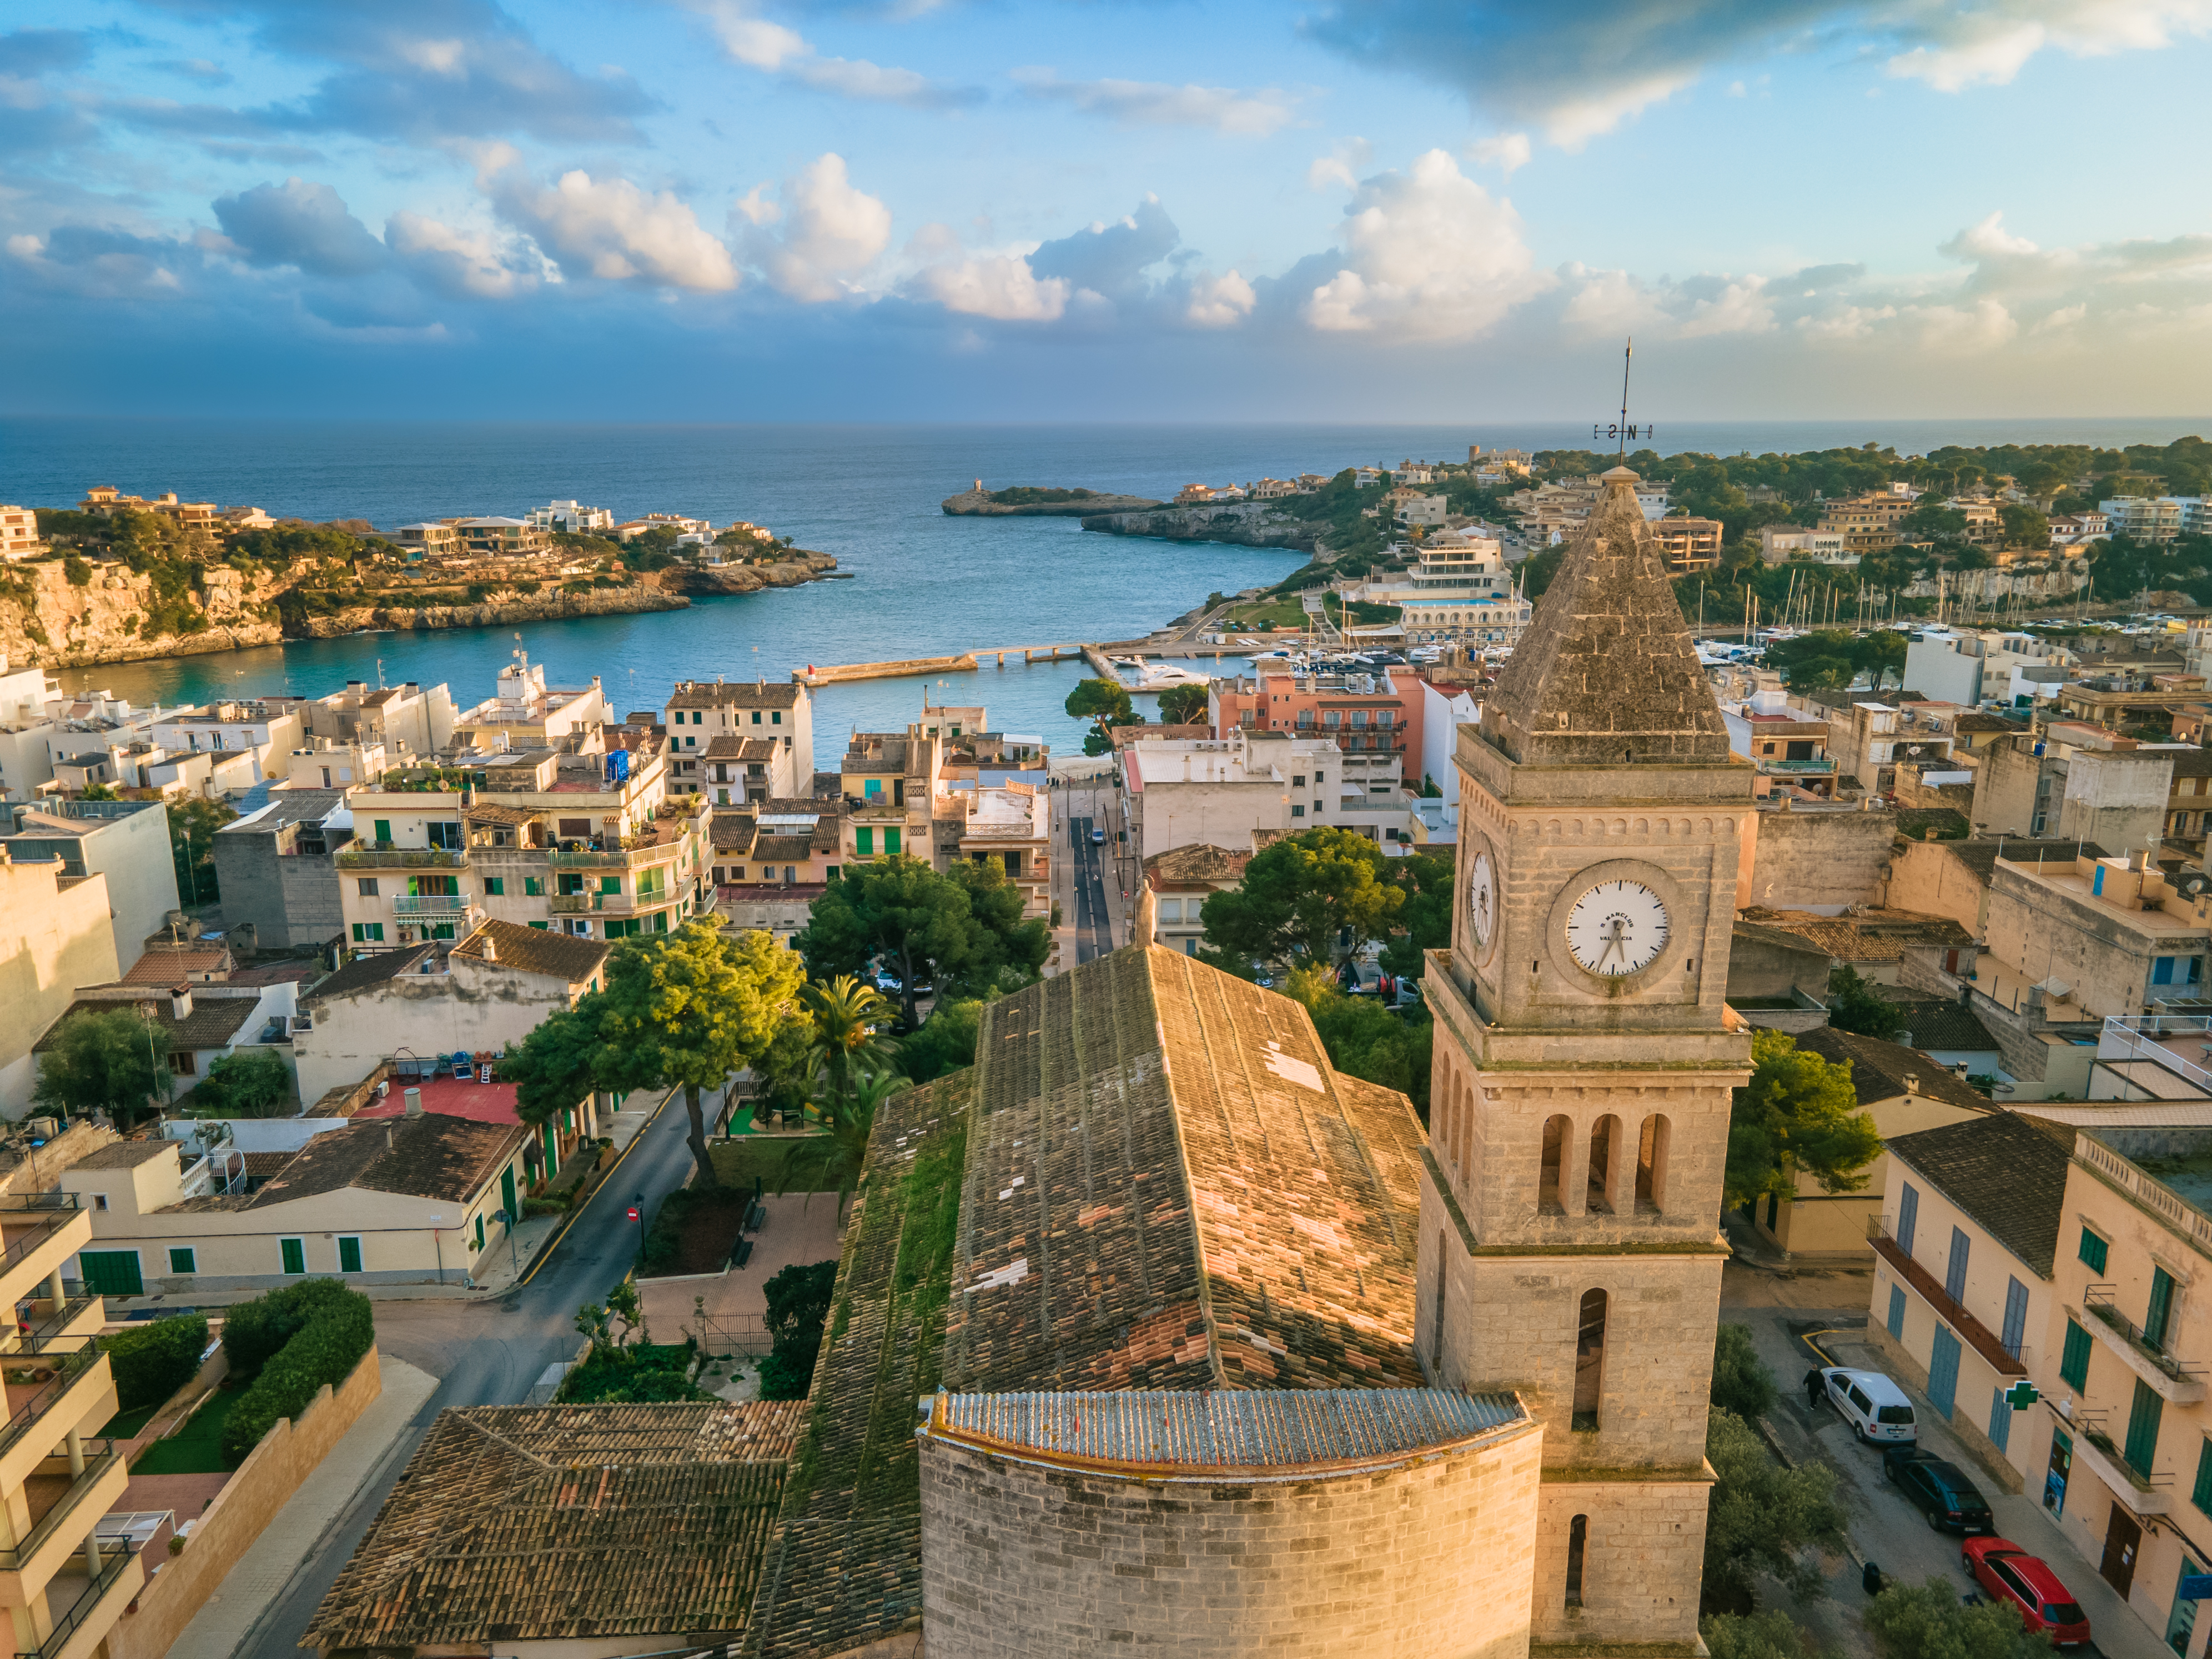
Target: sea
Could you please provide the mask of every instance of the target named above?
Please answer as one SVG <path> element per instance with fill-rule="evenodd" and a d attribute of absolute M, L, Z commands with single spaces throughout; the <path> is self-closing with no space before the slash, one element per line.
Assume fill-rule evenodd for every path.
<path fill-rule="evenodd" d="M 350 681 L 447 683 L 459 708 L 493 695 L 495 676 L 520 650 L 545 666 L 550 684 L 578 685 L 598 675 L 617 713 L 659 708 L 676 679 L 787 678 L 794 668 L 1143 635 L 1207 598 L 1276 581 L 1304 562 L 1297 552 L 1103 536 L 1067 518 L 949 518 L 939 504 L 975 483 L 1079 487 L 1169 500 L 1179 488 L 1414 459 L 1463 459 L 1469 446 L 1536 449 L 1589 444 L 1589 428 L 1557 422 L 1440 425 L 644 425 L 16 418 L 0 419 L 0 502 L 70 507 L 93 484 L 260 507 L 278 517 L 365 520 L 386 530 L 416 520 L 522 513 L 557 498 L 610 508 L 619 520 L 655 512 L 757 523 L 835 557 L 853 579 L 695 602 L 685 611 L 485 629 L 374 633 L 249 650 L 59 672 L 69 690 L 106 689 L 143 706 L 281 693 L 321 696 Z M 1042 738 L 1058 755 L 1079 751 L 1084 728 L 1062 706 L 1086 666 L 1066 661 L 826 686 L 815 697 L 817 765 L 834 766 L 849 731 L 900 730 L 929 702 L 985 707 L 990 728 Z M 1654 434 L 1661 453 L 1757 453 L 1874 443 L 1918 453 L 1944 444 L 2159 442 L 2212 429 L 2212 418 L 2011 421 L 1860 420 L 1682 423 Z"/>

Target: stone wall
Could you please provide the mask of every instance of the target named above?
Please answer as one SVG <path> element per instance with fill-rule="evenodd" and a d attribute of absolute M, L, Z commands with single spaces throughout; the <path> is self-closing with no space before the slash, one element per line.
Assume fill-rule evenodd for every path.
<path fill-rule="evenodd" d="M 1950 918 L 1978 938 L 1982 937 L 1986 920 L 1987 885 L 1953 852 L 1951 843 L 1937 841 L 1907 842 L 1894 851 L 1885 902 L 1888 908 Z"/>
<path fill-rule="evenodd" d="M 1874 902 L 1887 876 L 1891 849 L 1896 834 L 1896 815 L 1889 811 L 1760 811 L 1755 813 L 1756 837 L 1748 859 L 1739 866 L 1735 904 L 1837 914 L 1850 904 Z"/>
<path fill-rule="evenodd" d="M 1644 1656 L 1698 1653 L 1697 1617 L 1710 1487 L 1703 1478 L 1678 1482 L 1583 1483 L 1548 1477 L 1541 1490 L 1531 1624 L 1534 1642 L 1577 1653 L 1621 1650 Z M 1568 1603 L 1568 1565 L 1573 1521 L 1583 1516 L 1585 1537 L 1578 1602 Z"/>
<path fill-rule="evenodd" d="M 379 1355 L 373 1347 L 336 1391 L 326 1385 L 295 1422 L 280 1418 L 200 1516 L 181 1553 L 148 1565 L 150 1581 L 106 1639 L 106 1659 L 161 1659 L 249 1548 L 381 1390 Z"/>
<path fill-rule="evenodd" d="M 927 1434 L 921 1441 L 925 1641 L 935 1659 L 986 1659 L 1152 1652 L 1290 1659 L 1389 1654 L 1399 1659 L 1520 1659 L 1527 1651 L 1541 1437 L 1526 1428 L 1398 1464 L 1282 1478 L 1131 1478 L 997 1455 Z"/>

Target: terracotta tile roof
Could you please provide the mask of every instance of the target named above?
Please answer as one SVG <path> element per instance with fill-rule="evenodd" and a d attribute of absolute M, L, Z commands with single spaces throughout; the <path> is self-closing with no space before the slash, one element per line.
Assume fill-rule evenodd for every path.
<path fill-rule="evenodd" d="M 816 850 L 816 837 L 806 835 L 762 835 L 756 837 L 750 856 L 763 862 L 802 861 L 810 859 Z"/>
<path fill-rule="evenodd" d="M 1954 730 L 1963 732 L 2024 732 L 2027 729 L 2024 723 L 2007 720 L 2000 716 L 1969 710 L 1958 715 L 1954 723 Z"/>
<path fill-rule="evenodd" d="M 1200 842 L 1176 848 L 1148 857 L 1143 863 L 1146 874 L 1161 883 L 1193 882 L 1239 882 L 1253 854 L 1251 851 L 1237 851 Z"/>
<path fill-rule="evenodd" d="M 317 983 L 302 1000 L 309 1002 L 344 995 L 385 982 L 401 975 L 418 970 L 422 964 L 437 955 L 434 945 L 422 945 L 356 956 Z"/>
<path fill-rule="evenodd" d="M 1823 1026 L 1796 1035 L 1796 1045 L 1831 1060 L 1850 1062 L 1855 1093 L 1862 1108 L 1906 1094 L 1905 1078 L 1913 1077 L 1915 1091 L 1929 1098 L 1986 1113 L 1996 1109 L 1991 1101 L 1928 1054 L 1887 1041 Z"/>
<path fill-rule="evenodd" d="M 568 1640 L 602 1646 L 611 1638 L 658 1636 L 682 1641 L 744 1632 L 804 1402 L 678 1404 L 470 1408 L 441 1412 L 313 1620 L 303 1644 L 325 1649 L 400 1649 Z"/>
<path fill-rule="evenodd" d="M 130 1169 L 166 1157 L 177 1157 L 179 1142 L 157 1139 L 139 1139 L 113 1142 L 96 1148 L 68 1166 L 74 1170 Z"/>
<path fill-rule="evenodd" d="M 1384 1089 L 1342 1087 L 1300 1005 L 1162 948 L 1121 950 L 988 1006 L 979 1044 L 978 1085 L 944 1371 L 953 1391 L 1419 1387 L 1424 1380 L 1412 1349 L 1419 1127 L 1405 1098 Z M 1038 1240 L 1054 1239 L 1054 1271 L 1042 1273 Z"/>
<path fill-rule="evenodd" d="M 1911 1036 L 1910 1048 L 1923 1051 L 1948 1050 L 1968 1051 L 1995 1050 L 1999 1047 L 1995 1037 L 1972 1011 L 1951 999 L 1931 999 L 1898 994 L 1897 988 L 1875 987 L 1876 992 L 1896 1006 L 1904 1021 L 1900 1034 Z"/>
<path fill-rule="evenodd" d="M 671 708 L 743 708 L 789 709 L 796 707 L 803 689 L 794 683 L 764 681 L 757 682 L 681 682 L 676 684 L 665 707 Z"/>
<path fill-rule="evenodd" d="M 252 995 L 217 999 L 205 994 L 207 986 L 195 986 L 193 1010 L 180 1022 L 173 1017 L 169 995 L 166 989 L 142 999 L 85 997 L 76 1000 L 33 1047 L 34 1054 L 49 1051 L 63 1023 L 82 1013 L 131 1012 L 143 1018 L 149 1018 L 161 1029 L 168 1052 L 220 1048 L 232 1044 L 258 1009 L 258 1000 Z"/>
<path fill-rule="evenodd" d="M 2043 1278 L 2051 1276 L 2063 1210 L 2072 1140 L 2062 1142 L 2010 1112 L 2001 1113 L 1895 1138 L 1887 1143 L 1888 1150 L 1988 1231 L 2000 1243 Z"/>
<path fill-rule="evenodd" d="M 730 812 L 716 812 L 711 820 L 709 836 L 713 850 L 718 853 L 748 854 L 757 835 L 757 823 L 753 817 Z"/>
<path fill-rule="evenodd" d="M 485 957 L 487 941 L 492 946 L 497 965 L 556 978 L 568 984 L 585 984 L 597 974 L 612 948 L 606 944 L 494 919 L 485 921 L 477 931 L 453 946 L 452 955 L 479 959 Z"/>
<path fill-rule="evenodd" d="M 469 822 L 513 827 L 526 826 L 541 816 L 534 811 L 478 802 L 463 809 L 463 817 Z"/>
<path fill-rule="evenodd" d="M 313 1137 L 276 1177 L 247 1200 L 243 1207 L 257 1207 L 353 1188 L 456 1202 L 469 1200 L 504 1168 L 525 1137 L 523 1127 L 426 1112 L 422 1117 L 362 1121 Z"/>
<path fill-rule="evenodd" d="M 1740 912 L 1740 919 L 1795 934 L 1844 963 L 1895 962 L 1909 950 L 1918 948 L 1954 949 L 1974 944 L 1973 935 L 1948 917 L 1870 907 L 1856 915 L 1825 916 L 1805 911 L 1776 910 L 1753 905 Z"/>
<path fill-rule="evenodd" d="M 228 945 L 219 943 L 210 945 L 149 946 L 124 976 L 121 983 L 160 985 L 165 989 L 193 974 L 221 973 L 230 967 L 231 958 Z"/>

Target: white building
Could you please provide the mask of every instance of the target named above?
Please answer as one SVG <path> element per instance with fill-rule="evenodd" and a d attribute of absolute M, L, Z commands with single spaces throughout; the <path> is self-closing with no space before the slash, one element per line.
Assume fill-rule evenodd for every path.
<path fill-rule="evenodd" d="M 1349 829 L 1393 848 L 1413 840 L 1402 782 L 1394 775 L 1377 786 L 1365 778 L 1346 781 L 1344 755 L 1330 738 L 1237 726 L 1224 739 L 1141 740 L 1121 750 L 1119 780 L 1128 840 L 1122 851 L 1139 862 L 1176 848 L 1202 843 L 1235 850 L 1254 848 L 1255 832 L 1294 833 L 1326 823 Z"/>
<path fill-rule="evenodd" d="M 2098 509 L 2106 517 L 2112 535 L 2125 535 L 2136 540 L 2159 543 L 2171 541 L 2184 532 L 2185 508 L 2180 498 L 2127 496 L 2100 501 Z"/>
<path fill-rule="evenodd" d="M 1400 605 L 1404 638 L 1411 644 L 1453 640 L 1489 646 L 1511 646 L 1527 625 L 1534 607 L 1516 592 L 1498 540 L 1458 535 L 1437 536 L 1422 548 L 1419 562 L 1407 572 L 1370 580 L 1349 595 L 1355 599 Z"/>
<path fill-rule="evenodd" d="M 40 538 L 34 510 L 10 505 L 0 505 L 0 560 L 12 561 L 44 553 L 46 550 Z"/>
<path fill-rule="evenodd" d="M 1960 633 L 1929 629 L 1909 639 L 1904 684 L 1934 699 L 1972 708 L 1990 700 L 2010 703 L 2021 696 L 2049 697 L 2056 694 L 2079 658 L 2062 647 L 2035 635 L 1994 631 Z"/>
<path fill-rule="evenodd" d="M 88 801 L 61 799 L 14 809 L 14 833 L 0 837 L 0 845 L 18 865 L 49 860 L 59 863 L 64 877 L 106 876 L 117 960 L 136 963 L 147 938 L 164 927 L 171 912 L 179 909 L 178 866 L 170 842 L 166 807 L 156 800 Z"/>
<path fill-rule="evenodd" d="M 550 501 L 546 507 L 531 509 L 523 521 L 530 526 L 545 531 L 580 533 L 612 528 L 616 520 L 609 509 L 588 507 L 572 500 Z"/>
<path fill-rule="evenodd" d="M 291 752 L 301 745 L 305 727 L 299 700 L 287 698 L 250 702 L 229 702 L 179 708 L 153 720 L 151 740 L 173 754 L 204 752 L 218 757 L 249 753 L 253 760 L 249 782 L 286 778 Z"/>
<path fill-rule="evenodd" d="M 1842 568 L 1854 568 L 1861 562 L 1861 555 L 1846 550 L 1844 533 L 1839 531 L 1826 531 L 1788 525 L 1768 525 L 1760 528 L 1761 558 L 1769 564 L 1778 564 L 1799 556 L 1823 564 Z"/>

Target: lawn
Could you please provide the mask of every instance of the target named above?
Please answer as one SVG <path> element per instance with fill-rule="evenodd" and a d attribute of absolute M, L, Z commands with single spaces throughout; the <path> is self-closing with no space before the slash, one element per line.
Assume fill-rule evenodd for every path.
<path fill-rule="evenodd" d="M 1248 603 L 1234 606 L 1215 623 L 1217 628 L 1232 630 L 1249 630 L 1263 620 L 1273 621 L 1278 629 L 1297 629 L 1305 626 L 1306 618 L 1300 602 L 1294 598 L 1268 602 Z"/>
<path fill-rule="evenodd" d="M 165 1402 L 157 1403 L 118 1413 L 98 1431 L 98 1437 L 128 1440 L 137 1435 Z"/>
<path fill-rule="evenodd" d="M 221 1449 L 222 1431 L 225 1421 L 246 1389 L 218 1389 L 211 1398 L 195 1413 L 181 1431 L 148 1447 L 132 1465 L 131 1473 L 138 1474 L 227 1473 L 233 1467 L 224 1460 Z"/>
<path fill-rule="evenodd" d="M 796 1147 L 812 1137 L 748 1135 L 710 1143 L 710 1153 L 718 1181 L 723 1185 L 750 1192 L 757 1177 L 766 1193 L 774 1195 L 783 1185 L 783 1166 Z M 792 1191 L 830 1190 L 803 1180 L 789 1186 Z"/>

